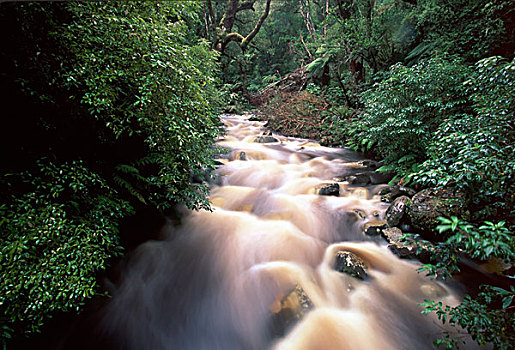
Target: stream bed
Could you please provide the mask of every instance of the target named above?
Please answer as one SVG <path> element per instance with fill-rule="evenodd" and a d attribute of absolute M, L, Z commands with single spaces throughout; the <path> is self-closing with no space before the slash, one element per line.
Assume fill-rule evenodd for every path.
<path fill-rule="evenodd" d="M 217 143 L 231 150 L 214 173 L 219 177 L 211 189 L 212 211 L 186 212 L 179 227 L 171 229 L 166 240 L 146 242 L 137 249 L 124 272 L 124 277 L 106 311 L 102 326 L 123 349 L 249 349 L 299 350 L 362 349 L 433 349 L 433 340 L 448 330 L 432 315 L 422 315 L 419 304 L 425 299 L 438 300 L 453 306 L 460 302 L 458 288 L 416 273 L 420 263 L 399 258 L 390 251 L 382 236 L 369 236 L 363 232 L 366 224 L 383 219 L 388 204 L 381 202 L 377 193 L 383 185 L 356 186 L 350 184 L 342 178 L 364 167 L 361 156 L 352 150 L 323 147 L 314 141 L 271 135 L 266 131 L 265 122 L 251 120 L 250 115 L 221 115 L 228 133 Z M 340 267 L 350 261 L 355 268 L 349 272 Z M 475 348 L 472 341 L 465 348 Z"/>

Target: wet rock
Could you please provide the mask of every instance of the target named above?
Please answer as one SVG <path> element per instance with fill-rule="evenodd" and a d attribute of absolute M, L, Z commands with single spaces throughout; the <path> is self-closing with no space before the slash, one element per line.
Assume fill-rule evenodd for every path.
<path fill-rule="evenodd" d="M 405 196 L 401 196 L 397 198 L 394 201 L 387 210 L 385 214 L 385 220 L 389 226 L 393 227 L 398 225 L 403 217 L 406 211 L 406 206 L 410 201 L 409 197 Z"/>
<path fill-rule="evenodd" d="M 371 184 L 375 185 L 389 182 L 393 177 L 393 173 L 382 172 L 372 171 L 365 172 L 360 172 L 349 175 L 344 177 L 345 181 L 349 182 L 349 184 L 364 186 L 365 185 Z"/>
<path fill-rule="evenodd" d="M 265 135 L 267 136 L 259 135 L 261 136 L 257 136 L 254 140 L 254 142 L 259 143 L 270 143 L 279 142 L 279 139 L 275 138 L 276 137 Z"/>
<path fill-rule="evenodd" d="M 366 159 L 368 160 L 362 160 L 357 163 L 361 165 L 361 166 L 366 167 L 372 170 L 378 169 L 380 166 L 380 164 L 376 161 Z"/>
<path fill-rule="evenodd" d="M 297 285 L 293 290 L 283 297 L 279 297 L 270 308 L 272 312 L 271 327 L 271 332 L 273 337 L 281 337 L 285 335 L 289 329 L 295 325 L 307 312 L 313 308 L 313 303 L 303 290 L 301 286 Z"/>
<path fill-rule="evenodd" d="M 381 234 L 382 230 L 387 228 L 387 226 L 388 226 L 386 222 L 381 220 L 374 220 L 369 222 L 364 225 L 364 233 L 367 235 L 372 236 L 376 236 L 380 234 Z"/>
<path fill-rule="evenodd" d="M 348 182 L 350 184 L 363 186 L 369 184 L 370 182 L 370 176 L 365 173 L 358 173 L 356 174 L 344 177 L 344 180 Z"/>
<path fill-rule="evenodd" d="M 366 272 L 368 268 L 362 258 L 354 253 L 346 251 L 339 251 L 336 255 L 334 269 L 340 272 L 345 273 L 353 277 L 364 280 L 368 276 Z"/>
<path fill-rule="evenodd" d="M 442 189 L 427 189 L 415 194 L 407 207 L 407 214 L 413 226 L 423 232 L 432 233 L 436 232 L 436 226 L 439 224 L 438 217 L 446 217 L 455 216 L 467 219 L 470 214 L 466 211 L 467 205 L 464 193 L 448 188 Z"/>
<path fill-rule="evenodd" d="M 381 231 L 381 235 L 390 243 L 398 243 L 400 239 L 403 234 L 401 230 L 400 229 L 396 227 L 391 227 L 393 228 L 386 228 Z"/>
<path fill-rule="evenodd" d="M 403 236 L 403 232 L 399 228 L 394 227 L 388 228 L 382 230 L 381 234 L 389 243 L 388 248 L 395 254 L 401 258 L 410 259 L 417 259 L 423 263 L 429 263 L 431 254 L 430 252 L 431 246 L 428 244 L 421 244 L 414 241 L 408 242 L 401 241 L 401 237 Z"/>
<path fill-rule="evenodd" d="M 367 216 L 366 217 L 366 213 L 362 210 L 360 209 L 356 209 L 352 212 L 355 213 L 358 218 L 362 220 L 365 220 Z"/>
<path fill-rule="evenodd" d="M 416 194 L 415 190 L 408 187 L 398 185 L 394 185 L 392 186 L 388 186 L 381 189 L 378 193 L 381 197 L 381 201 L 390 203 L 392 202 L 397 198 L 401 196 L 406 196 L 411 198 L 412 196 Z"/>
<path fill-rule="evenodd" d="M 246 153 L 243 151 L 239 153 L 238 158 L 240 160 L 245 161 L 247 160 Z"/>
<path fill-rule="evenodd" d="M 369 173 L 370 180 L 371 184 L 375 185 L 379 184 L 383 184 L 387 183 L 392 180 L 395 174 L 390 172 L 382 172 L 374 171 Z"/>
<path fill-rule="evenodd" d="M 339 196 L 340 194 L 340 189 L 339 185 L 335 183 L 336 184 L 325 184 L 318 187 L 316 191 L 319 195 L 328 196 Z"/>

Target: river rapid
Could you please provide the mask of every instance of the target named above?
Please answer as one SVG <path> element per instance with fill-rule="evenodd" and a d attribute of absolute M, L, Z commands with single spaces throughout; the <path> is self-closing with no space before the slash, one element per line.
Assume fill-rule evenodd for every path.
<path fill-rule="evenodd" d="M 382 185 L 363 187 L 348 185 L 340 176 L 362 166 L 360 155 L 350 150 L 322 147 L 316 142 L 273 135 L 279 142 L 265 143 L 254 142 L 265 130 L 265 122 L 251 121 L 249 115 L 222 115 L 228 133 L 217 142 L 231 151 L 215 172 L 219 182 L 211 187 L 212 211 L 185 212 L 180 227 L 169 227 L 166 240 L 146 242 L 137 249 L 124 272 L 124 277 L 106 311 L 102 327 L 124 349 L 189 349 L 253 350 L 408 349 L 433 349 L 432 341 L 446 330 L 434 315 L 422 315 L 419 304 L 425 299 L 440 300 L 445 304 L 456 305 L 460 300 L 455 288 L 417 273 L 419 262 L 400 259 L 389 250 L 385 240 L 379 236 L 372 237 L 362 233 L 366 222 L 382 219 L 388 206 L 376 195 Z M 366 265 L 368 277 L 363 280 L 335 270 L 335 261 L 338 251 L 347 251 L 359 256 Z M 323 196 L 318 193 L 321 186 L 335 183 L 340 187 L 339 196 Z"/>

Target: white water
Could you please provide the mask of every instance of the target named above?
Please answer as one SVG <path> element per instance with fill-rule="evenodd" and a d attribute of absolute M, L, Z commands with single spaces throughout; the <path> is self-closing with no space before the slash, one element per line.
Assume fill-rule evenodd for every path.
<path fill-rule="evenodd" d="M 387 207 L 374 194 L 379 187 L 353 188 L 340 181 L 340 197 L 316 195 L 314 188 L 348 172 L 350 168 L 360 167 L 358 155 L 348 150 L 322 147 L 312 142 L 278 136 L 280 143 L 262 144 L 252 142 L 264 129 L 262 122 L 249 121 L 247 116 L 224 115 L 223 119 L 229 133 L 218 144 L 232 149 L 229 159 L 218 170 L 223 186 L 212 186 L 211 198 L 214 210 L 185 213 L 184 224 L 163 241 L 148 242 L 140 247 L 127 269 L 122 283 L 108 308 L 104 323 L 108 332 L 115 337 L 122 349 L 275 349 L 279 350 L 352 349 L 433 349 L 432 340 L 441 335 L 443 328 L 433 315 L 421 315 L 418 304 L 425 299 L 437 299 L 453 306 L 460 301 L 454 292 L 445 285 L 416 273 L 417 263 L 399 259 L 389 251 L 381 237 L 371 238 L 362 233 L 363 225 L 371 220 L 381 219 Z M 273 337 L 271 321 L 274 308 L 298 284 L 313 303 L 313 308 L 281 337 Z M 357 253 L 367 263 L 369 278 L 363 281 L 333 270 L 335 255 L 340 249 Z M 243 150 L 246 160 L 239 160 Z"/>

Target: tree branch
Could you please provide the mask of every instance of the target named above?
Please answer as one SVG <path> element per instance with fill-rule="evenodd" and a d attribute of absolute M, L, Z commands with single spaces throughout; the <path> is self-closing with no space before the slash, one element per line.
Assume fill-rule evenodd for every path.
<path fill-rule="evenodd" d="M 245 50 L 246 47 L 251 40 L 256 36 L 267 17 L 270 11 L 270 8 L 271 0 L 267 0 L 266 6 L 264 11 L 262 15 L 256 24 L 256 25 L 252 31 L 242 40 L 241 45 L 242 50 Z"/>

